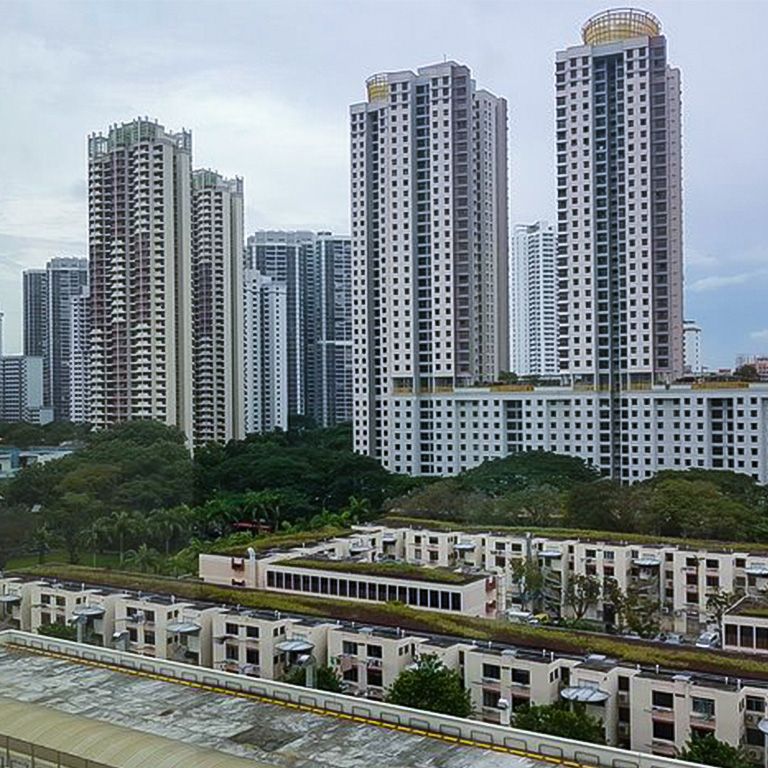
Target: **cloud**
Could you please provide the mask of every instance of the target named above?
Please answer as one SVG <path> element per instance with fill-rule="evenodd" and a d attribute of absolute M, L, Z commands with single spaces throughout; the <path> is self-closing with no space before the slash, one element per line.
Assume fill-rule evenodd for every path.
<path fill-rule="evenodd" d="M 750 335 L 751 338 L 760 341 L 768 341 L 768 329 L 764 329 L 751 332 Z"/>
<path fill-rule="evenodd" d="M 688 291 L 699 293 L 700 292 L 713 291 L 733 286 L 740 285 L 765 278 L 768 274 L 768 269 L 762 269 L 731 275 L 715 275 L 704 277 L 694 281 L 686 287 Z"/>

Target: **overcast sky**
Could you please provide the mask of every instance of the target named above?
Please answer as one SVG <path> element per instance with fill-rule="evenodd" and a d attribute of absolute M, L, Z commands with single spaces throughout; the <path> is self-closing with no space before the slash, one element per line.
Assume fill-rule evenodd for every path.
<path fill-rule="evenodd" d="M 52 256 L 87 253 L 86 136 L 140 115 L 156 118 L 168 128 L 193 130 L 193 164 L 245 177 L 247 227 L 349 230 L 347 108 L 364 99 L 364 79 L 374 72 L 414 68 L 448 57 L 471 66 L 478 85 L 508 98 L 510 114 L 511 223 L 554 216 L 554 52 L 580 42 L 580 24 L 607 3 L 582 0 L 249 0 L 188 1 L 154 0 L 23 2 L 0 0 L 0 303 L 6 317 L 6 350 L 21 350 L 21 269 L 42 266 Z M 704 359 L 709 366 L 730 365 L 737 352 L 768 351 L 768 188 L 767 102 L 764 30 L 768 27 L 768 1 L 655 0 L 641 4 L 660 18 L 669 41 L 670 61 L 683 71 L 686 315 L 702 323 Z"/>

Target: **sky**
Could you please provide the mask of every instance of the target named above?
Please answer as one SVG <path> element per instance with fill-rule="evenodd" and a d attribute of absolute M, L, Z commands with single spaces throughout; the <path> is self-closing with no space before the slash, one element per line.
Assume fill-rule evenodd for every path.
<path fill-rule="evenodd" d="M 608 5 L 601 0 L 243 0 L 55 0 L 0 0 L 0 308 L 5 314 L 5 350 L 18 353 L 21 346 L 21 270 L 41 266 L 55 255 L 86 255 L 87 244 L 86 136 L 139 116 L 152 117 L 171 130 L 192 129 L 194 165 L 245 177 L 247 232 L 260 228 L 349 230 L 348 105 L 365 99 L 364 79 L 375 72 L 411 69 L 448 58 L 470 65 L 478 85 L 508 99 L 510 136 L 510 223 L 555 218 L 554 127 L 554 53 L 579 42 L 582 22 Z M 686 313 L 703 327 L 703 360 L 710 367 L 731 366 L 737 353 L 768 352 L 768 153 L 764 47 L 768 8 L 766 0 L 649 0 L 640 6 L 659 16 L 668 39 L 670 62 L 682 70 Z"/>

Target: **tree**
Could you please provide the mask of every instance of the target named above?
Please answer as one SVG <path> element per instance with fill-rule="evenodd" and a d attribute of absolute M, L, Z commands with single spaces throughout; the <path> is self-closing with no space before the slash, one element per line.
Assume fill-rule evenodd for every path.
<path fill-rule="evenodd" d="M 136 515 L 125 511 L 120 511 L 112 514 L 108 520 L 108 525 L 113 541 L 117 543 L 119 556 L 119 561 L 122 566 L 125 555 L 125 546 L 126 538 L 134 535 L 143 528 L 143 520 Z"/>
<path fill-rule="evenodd" d="M 586 574 L 576 574 L 568 580 L 565 592 L 565 603 L 572 609 L 575 619 L 578 621 L 582 619 L 591 607 L 596 606 L 601 594 L 601 582 L 594 576 Z"/>
<path fill-rule="evenodd" d="M 75 641 L 77 638 L 77 630 L 75 626 L 68 624 L 50 623 L 41 625 L 37 630 L 38 634 L 54 638 Z"/>
<path fill-rule="evenodd" d="M 695 736 L 687 742 L 679 756 L 680 759 L 688 762 L 724 768 L 752 768 L 752 764 L 748 759 L 742 747 L 735 747 L 725 742 L 718 740 L 712 733 L 700 736 Z"/>
<path fill-rule="evenodd" d="M 92 551 L 92 565 L 96 568 L 96 563 L 97 553 L 100 548 L 109 538 L 108 518 L 99 518 L 80 532 L 80 539 L 82 546 Z"/>
<path fill-rule="evenodd" d="M 460 675 L 457 671 L 446 668 L 435 654 L 425 654 L 419 658 L 416 665 L 401 672 L 387 693 L 385 701 L 393 704 L 461 717 L 469 717 L 473 710 L 469 691 L 465 689 Z"/>
<path fill-rule="evenodd" d="M 45 556 L 50 550 L 56 538 L 47 523 L 43 523 L 32 533 L 32 545 L 34 550 L 38 556 L 38 563 L 43 564 L 45 560 Z"/>
<path fill-rule="evenodd" d="M 610 577 L 605 579 L 603 587 L 604 602 L 614 608 L 617 627 L 620 633 L 626 628 L 644 638 L 652 638 L 658 634 L 660 627 L 659 602 L 634 589 L 629 589 L 625 594 L 621 589 L 616 579 Z"/>
<path fill-rule="evenodd" d="M 738 367 L 734 371 L 734 377 L 739 380 L 749 382 L 755 382 L 760 381 L 760 377 L 755 365 L 751 364 L 745 364 Z"/>
<path fill-rule="evenodd" d="M 132 565 L 143 573 L 157 570 L 159 564 L 160 556 L 156 549 L 148 547 L 146 543 L 142 543 L 137 549 L 126 552 L 125 559 L 126 563 Z"/>
<path fill-rule="evenodd" d="M 321 666 L 316 668 L 316 685 L 317 689 L 339 693 L 343 690 L 341 680 L 335 670 L 327 666 Z M 287 670 L 283 677 L 283 681 L 293 685 L 306 686 L 306 667 L 294 666 Z"/>
<path fill-rule="evenodd" d="M 518 592 L 523 609 L 527 609 L 529 604 L 535 608 L 541 596 L 544 582 L 543 574 L 539 563 L 533 558 L 528 557 L 515 561 L 511 565 L 511 578 L 518 588 Z"/>
<path fill-rule="evenodd" d="M 527 487 L 521 490 L 513 491 L 501 497 L 497 503 L 497 508 L 506 515 L 512 515 L 512 520 L 503 520 L 499 522 L 511 522 L 517 525 L 530 525 L 538 527 L 547 527 L 559 522 L 562 516 L 563 494 L 559 489 L 549 485 Z"/>
<path fill-rule="evenodd" d="M 172 541 L 188 530 L 190 519 L 190 510 L 185 504 L 174 508 L 154 511 L 150 519 L 150 527 L 154 535 L 162 541 L 166 558 L 170 555 Z"/>
<path fill-rule="evenodd" d="M 551 705 L 528 705 L 515 710 L 513 714 L 515 728 L 593 743 L 605 744 L 605 735 L 603 723 L 597 718 L 587 713 L 583 704 L 574 703 L 570 709 L 567 704 L 561 702 Z"/>
<path fill-rule="evenodd" d="M 565 503 L 565 524 L 573 528 L 607 531 L 617 531 L 630 532 L 635 530 L 636 501 L 631 490 L 612 480 L 603 479 L 597 482 L 583 483 L 575 486 L 570 490 Z"/>
<path fill-rule="evenodd" d="M 713 617 L 719 627 L 721 626 L 724 614 L 736 601 L 740 599 L 740 596 L 729 592 L 723 592 L 719 588 L 707 596 L 706 605 L 707 610 Z"/>

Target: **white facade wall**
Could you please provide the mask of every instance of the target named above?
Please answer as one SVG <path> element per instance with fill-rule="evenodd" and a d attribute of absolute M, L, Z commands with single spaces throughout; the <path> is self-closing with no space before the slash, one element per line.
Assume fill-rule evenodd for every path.
<path fill-rule="evenodd" d="M 247 434 L 272 431 L 276 429 L 287 430 L 289 414 L 289 386 L 287 288 L 285 283 L 265 276 L 257 270 L 246 269 L 244 276 L 244 344 L 245 352 L 244 377 L 245 430 Z"/>
<path fill-rule="evenodd" d="M 83 423 L 88 421 L 89 413 L 89 368 L 88 291 L 87 287 L 82 289 L 79 296 L 71 298 L 69 307 L 70 315 L 69 329 L 70 333 L 69 352 L 69 420 L 74 423 Z"/>
<path fill-rule="evenodd" d="M 554 228 L 547 222 L 540 221 L 533 224 L 518 224 L 513 228 L 509 275 L 510 331 L 510 370 L 520 376 L 559 377 L 560 373 L 557 348 L 557 279 L 556 240 Z"/>
<path fill-rule="evenodd" d="M 241 178 L 227 179 L 212 171 L 200 169 L 193 172 L 192 215 L 193 338 L 194 444 L 201 445 L 212 442 L 224 443 L 245 437 L 244 421 L 243 368 L 244 353 L 243 346 L 243 182 Z"/>
<path fill-rule="evenodd" d="M 605 413 L 610 407 L 610 395 L 590 390 L 550 387 L 526 390 L 511 386 L 464 389 L 417 398 L 405 395 L 391 398 L 389 451 L 383 465 L 391 471 L 417 475 L 450 476 L 488 461 L 522 451 L 543 450 L 577 457 L 624 482 L 636 482 L 650 477 L 660 470 L 693 468 L 726 469 L 750 475 L 763 484 L 768 482 L 768 387 L 761 385 L 737 388 L 719 387 L 714 382 L 711 387 L 678 385 L 632 390 L 619 395 L 619 416 L 622 432 L 617 454 Z"/>
<path fill-rule="evenodd" d="M 701 352 L 702 336 L 702 329 L 695 321 L 689 320 L 684 321 L 684 336 L 683 340 L 684 352 L 684 369 L 686 373 L 694 374 L 698 374 L 702 372 L 703 368 Z"/>
<path fill-rule="evenodd" d="M 508 369 L 506 101 L 476 88 L 468 68 L 450 61 L 417 70 L 378 74 L 368 80 L 368 102 L 351 106 L 352 289 L 355 450 L 391 464 L 391 394 L 400 392 L 423 393 L 440 391 L 455 384 L 495 380 L 501 369 Z"/>

